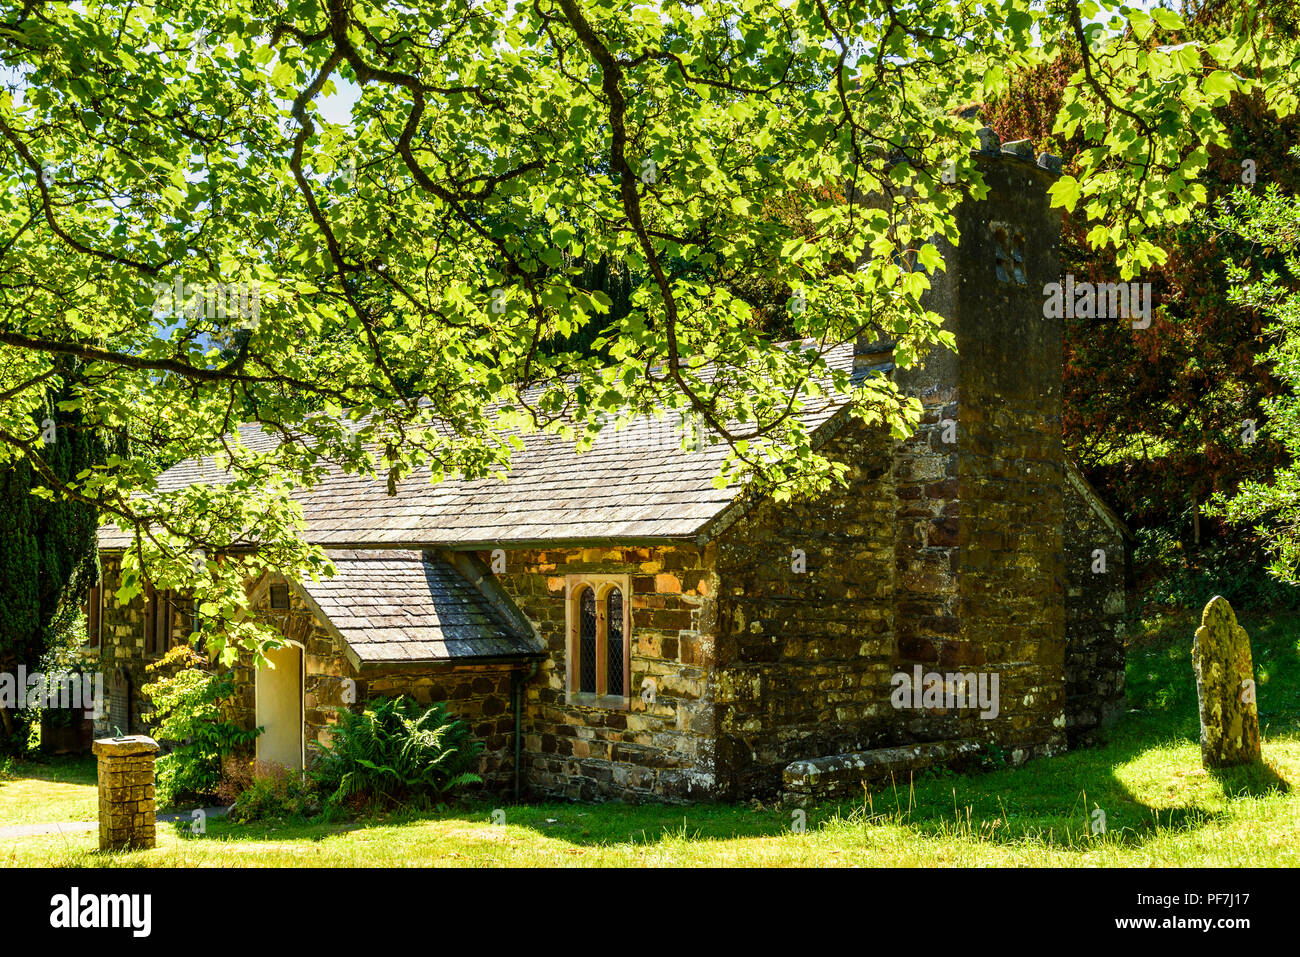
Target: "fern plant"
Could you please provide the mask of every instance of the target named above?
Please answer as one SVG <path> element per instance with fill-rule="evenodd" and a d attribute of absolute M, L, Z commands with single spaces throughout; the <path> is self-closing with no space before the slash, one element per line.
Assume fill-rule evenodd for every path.
<path fill-rule="evenodd" d="M 442 703 L 425 708 L 405 696 L 372 700 L 361 713 L 344 711 L 327 745 L 315 744 L 318 756 L 313 766 L 313 777 L 332 805 L 352 798 L 392 802 L 416 796 L 443 798 L 465 785 L 482 782 L 473 771 L 483 744 L 471 738 L 466 725 L 449 715 Z"/>

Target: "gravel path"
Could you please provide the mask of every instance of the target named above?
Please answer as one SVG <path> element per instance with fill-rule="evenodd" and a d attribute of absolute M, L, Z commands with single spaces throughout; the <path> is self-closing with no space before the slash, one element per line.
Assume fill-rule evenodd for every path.
<path fill-rule="evenodd" d="M 58 822 L 0 827 L 0 839 L 8 839 L 48 834 L 96 832 L 98 828 L 98 821 L 88 822 Z M 156 820 L 160 823 L 192 819 L 192 810 L 157 815 Z M 217 806 L 202 809 L 208 818 L 225 816 L 230 808 Z"/>

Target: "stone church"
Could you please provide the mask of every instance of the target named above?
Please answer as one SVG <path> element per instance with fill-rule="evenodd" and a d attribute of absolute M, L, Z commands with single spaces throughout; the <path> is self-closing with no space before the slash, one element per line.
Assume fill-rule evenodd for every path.
<path fill-rule="evenodd" d="M 338 575 L 320 583 L 267 579 L 250 584 L 256 609 L 288 639 L 267 668 L 238 665 L 236 713 L 248 726 L 262 725 L 258 757 L 302 768 L 340 709 L 399 692 L 448 704 L 485 746 L 480 770 L 489 789 L 535 797 L 681 801 L 786 797 L 796 801 L 857 794 L 871 778 L 996 755 L 1016 763 L 1087 743 L 1119 708 L 1123 693 L 1123 577 L 1128 533 L 1064 455 L 1062 440 L 1062 333 L 1060 319 L 1044 318 L 1043 285 L 1057 281 L 1059 215 L 1047 207 L 1052 161 L 985 133 L 978 161 L 990 192 L 960 208 L 961 236 L 930 294 L 959 347 L 933 355 L 922 369 L 895 369 L 889 341 L 846 343 L 829 358 L 857 376 L 890 375 L 924 404 L 924 422 L 902 443 L 849 418 L 843 397 L 807 414 L 821 447 L 849 465 L 850 482 L 815 501 L 781 503 L 712 484 L 725 448 L 682 449 L 679 433 L 648 420 L 627 431 L 607 433 L 584 455 L 554 436 L 531 435 L 506 481 L 407 481 L 390 497 L 384 484 L 337 472 L 301 497 L 310 539 L 330 551 Z M 110 689 L 107 728 L 143 730 L 148 706 L 139 694 L 145 667 L 188 631 L 184 599 L 152 591 L 121 607 L 113 600 L 124 537 L 101 532 L 104 583 L 92 593 L 91 640 Z M 211 461 L 181 463 L 163 477 L 164 488 L 221 478 Z M 243 437 L 253 447 L 270 440 L 251 427 Z"/>

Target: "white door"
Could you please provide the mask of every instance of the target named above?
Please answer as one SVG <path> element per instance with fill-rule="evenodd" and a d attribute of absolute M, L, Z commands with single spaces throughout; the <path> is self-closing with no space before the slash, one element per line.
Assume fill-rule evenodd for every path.
<path fill-rule="evenodd" d="M 302 648 L 291 645 L 267 653 L 265 657 L 272 667 L 262 667 L 257 670 L 256 683 L 256 723 L 265 729 L 256 740 L 257 758 L 262 761 L 274 762 L 292 770 L 301 770 L 303 766 L 303 719 Z"/>

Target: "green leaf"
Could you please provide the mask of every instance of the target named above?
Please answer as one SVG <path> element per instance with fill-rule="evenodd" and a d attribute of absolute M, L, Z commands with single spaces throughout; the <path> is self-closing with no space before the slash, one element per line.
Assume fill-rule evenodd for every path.
<path fill-rule="evenodd" d="M 1081 185 L 1073 176 L 1063 175 L 1049 187 L 1048 192 L 1052 205 L 1062 207 L 1071 212 L 1075 209 L 1081 193 Z"/>
<path fill-rule="evenodd" d="M 1226 102 L 1237 85 L 1231 74 L 1221 70 L 1215 70 L 1208 75 L 1203 84 L 1203 90 L 1207 97 L 1220 102 Z"/>
<path fill-rule="evenodd" d="M 1164 7 L 1157 6 L 1150 9 L 1150 15 L 1163 30 L 1170 31 L 1184 29 L 1185 25 L 1180 15 L 1173 11 Z"/>
<path fill-rule="evenodd" d="M 986 70 L 983 79 L 983 91 L 986 96 L 992 96 L 1001 90 L 1005 82 L 1005 71 L 1001 65 L 995 63 Z"/>

